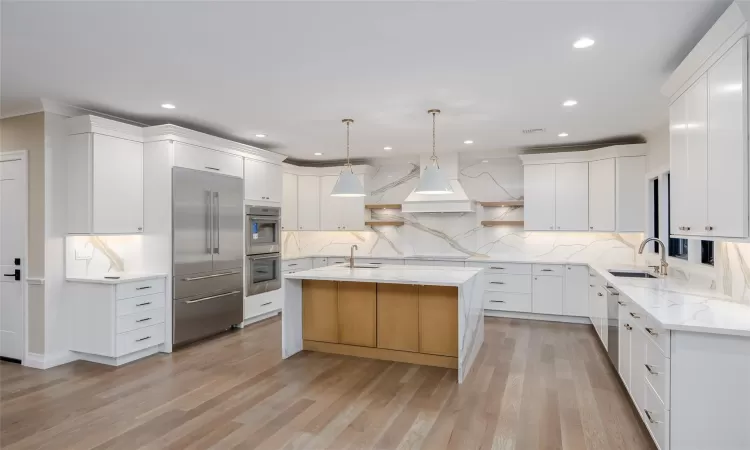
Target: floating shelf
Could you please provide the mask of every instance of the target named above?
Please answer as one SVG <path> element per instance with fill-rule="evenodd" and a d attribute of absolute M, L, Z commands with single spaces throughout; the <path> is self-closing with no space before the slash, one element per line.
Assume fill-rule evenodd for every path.
<path fill-rule="evenodd" d="M 404 225 L 405 221 L 391 221 L 380 220 L 376 221 L 365 221 L 365 225 L 368 226 L 400 226 Z"/>
<path fill-rule="evenodd" d="M 480 222 L 482 226 L 515 226 L 524 224 L 524 220 L 485 220 Z"/>
<path fill-rule="evenodd" d="M 481 205 L 487 207 L 502 207 L 521 206 L 525 205 L 523 200 L 514 200 L 512 201 L 483 201 L 477 202 Z"/>
<path fill-rule="evenodd" d="M 401 209 L 403 205 L 399 204 L 366 204 L 365 207 L 367 209 Z"/>

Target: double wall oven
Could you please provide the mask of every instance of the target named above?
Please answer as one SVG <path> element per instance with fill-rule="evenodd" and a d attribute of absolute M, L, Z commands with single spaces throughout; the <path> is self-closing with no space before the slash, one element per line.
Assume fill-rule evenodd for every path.
<path fill-rule="evenodd" d="M 280 208 L 274 207 L 247 205 L 245 209 L 245 231 L 246 263 L 245 267 L 246 289 L 246 296 L 254 295 L 275 290 L 281 288 L 281 225 Z"/>

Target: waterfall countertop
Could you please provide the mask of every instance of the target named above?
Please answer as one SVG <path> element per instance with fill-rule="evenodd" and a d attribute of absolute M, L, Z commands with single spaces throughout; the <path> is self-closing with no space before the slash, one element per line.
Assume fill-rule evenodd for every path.
<path fill-rule="evenodd" d="M 387 283 L 402 284 L 413 284 L 447 286 L 461 286 L 470 281 L 485 269 L 470 267 L 451 267 L 447 271 L 445 267 L 425 266 L 383 265 L 366 268 L 351 268 L 347 265 L 334 265 L 284 275 L 286 279 L 297 279 Z"/>

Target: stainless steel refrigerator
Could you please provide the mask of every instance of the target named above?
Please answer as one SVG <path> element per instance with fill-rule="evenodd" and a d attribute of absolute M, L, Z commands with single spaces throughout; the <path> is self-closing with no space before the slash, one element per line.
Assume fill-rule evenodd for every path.
<path fill-rule="evenodd" d="M 243 321 L 243 265 L 244 255 L 243 238 L 244 202 L 243 180 L 239 178 L 182 168 L 173 168 L 173 345 L 188 343 L 215 334 Z"/>

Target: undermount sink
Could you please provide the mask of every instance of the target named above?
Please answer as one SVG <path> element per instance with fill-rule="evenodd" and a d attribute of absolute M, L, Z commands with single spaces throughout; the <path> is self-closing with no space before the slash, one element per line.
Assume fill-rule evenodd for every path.
<path fill-rule="evenodd" d="M 647 272 L 639 271 L 623 271 L 609 270 L 609 273 L 616 277 L 644 278 L 657 278 L 657 277 Z"/>

